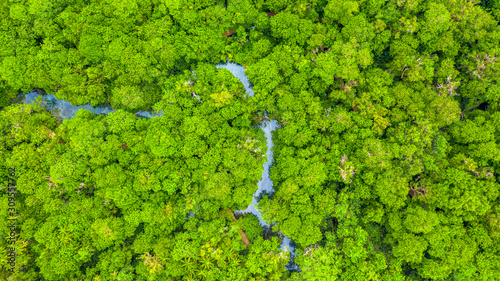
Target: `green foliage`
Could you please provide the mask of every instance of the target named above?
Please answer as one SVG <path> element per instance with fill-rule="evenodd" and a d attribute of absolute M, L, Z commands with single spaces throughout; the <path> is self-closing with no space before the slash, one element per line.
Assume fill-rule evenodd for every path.
<path fill-rule="evenodd" d="M 271 24 L 271 29 L 273 37 L 279 38 L 283 38 L 286 42 L 293 44 L 303 45 L 310 36 L 313 31 L 314 26 L 313 23 L 289 12 L 282 12 L 277 15 L 273 17 L 270 22 Z"/>
<path fill-rule="evenodd" d="M 199 93 L 200 100 L 195 102 L 191 94 L 180 87 L 174 104 L 167 93 L 157 108 L 165 113 L 162 117 L 142 119 L 123 110 L 97 116 L 86 110 L 80 110 L 75 117 L 58 126 L 56 120 L 39 104 L 9 106 L 2 112 L 3 136 L 2 157 L 7 160 L 3 168 L 15 167 L 18 174 L 17 188 L 22 193 L 20 214 L 34 214 L 43 221 L 20 220 L 21 242 L 30 239 L 29 247 L 33 260 L 26 256 L 31 268 L 25 273 L 18 271 L 15 276 L 27 276 L 28 272 L 50 280 L 70 278 L 115 278 L 130 279 L 132 275 L 150 278 L 169 278 L 173 276 L 216 276 L 220 280 L 231 280 L 235 266 L 246 263 L 247 273 L 238 273 L 245 278 L 252 276 L 267 276 L 272 279 L 281 276 L 285 269 L 286 257 L 275 250 L 279 242 L 275 237 L 270 245 L 262 240 L 262 231 L 255 216 L 232 222 L 217 220 L 219 208 L 241 209 L 249 204 L 264 163 L 266 146 L 263 132 L 252 126 L 249 112 L 253 106 L 244 96 L 241 84 L 233 79 L 227 81 L 228 73 L 210 66 L 206 76 L 200 68 L 200 77 L 191 84 L 193 90 Z M 178 241 L 183 233 L 197 241 L 192 247 L 206 247 L 220 244 L 221 253 L 208 259 L 198 261 L 192 272 L 184 267 L 194 266 L 188 257 L 169 264 L 172 241 Z M 226 87 L 235 95 L 222 106 L 209 100 L 214 92 Z M 240 256 L 244 247 L 238 229 L 246 231 L 254 248 Z M 196 216 L 186 220 L 188 212 L 195 212 Z M 216 272 L 209 270 L 216 264 L 221 267 Z M 177 82 L 185 81 L 182 74 Z M 228 233 L 222 241 L 221 233 Z M 185 269 L 172 271 L 171 267 Z M 208 227 L 213 230 L 201 230 Z"/>
<path fill-rule="evenodd" d="M 4 238 L 9 234 L 6 189 L 10 168 L 16 168 L 16 206 L 18 230 L 15 280 L 461 280 L 497 280 L 500 269 L 500 186 L 496 177 L 500 166 L 499 60 L 500 52 L 499 1 L 407 1 L 357 0 L 239 1 L 76 0 L 68 1 L 0 1 L 0 125 L 1 231 Z M 267 144 L 263 132 L 256 126 L 265 113 L 280 124 L 272 134 L 274 161 L 269 171 L 275 193 L 262 198 L 257 206 L 265 220 L 272 225 L 272 233 L 286 235 L 298 244 L 295 261 L 302 271 L 286 273 L 287 253 L 278 250 L 279 237 L 266 238 L 255 216 L 248 214 L 234 220 L 225 214 L 248 207 L 266 161 Z M 29 105 L 9 104 L 15 94 L 36 88 L 77 105 L 110 103 L 116 111 L 106 116 L 83 110 L 61 124 L 41 104 L 41 100 Z M 212 65 L 222 60 L 236 61 L 244 66 L 256 96 L 249 97 L 232 73 Z M 5 239 L 0 244 L 0 269 L 6 273 L 8 245 Z M 150 119 L 136 117 L 131 111 L 151 109 L 164 114 Z"/>

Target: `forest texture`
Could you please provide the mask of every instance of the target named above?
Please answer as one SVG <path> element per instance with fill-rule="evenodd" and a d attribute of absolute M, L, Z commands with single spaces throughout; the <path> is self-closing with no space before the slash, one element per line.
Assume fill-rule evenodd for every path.
<path fill-rule="evenodd" d="M 16 280 L 500 280 L 500 186 L 498 180 L 500 165 L 500 27 L 500 1 L 466 0 L 251 1 L 111 0 L 0 0 L 0 175 L 1 179 L 0 230 L 3 238 L 11 236 L 11 221 L 15 221 L 15 240 L 0 240 L 1 277 Z M 235 218 L 232 213 L 249 205 L 266 161 L 264 133 L 256 126 L 266 110 L 281 126 L 273 134 L 275 160 L 270 172 L 275 192 L 262 198 L 258 207 L 274 229 L 264 232 L 253 214 Z M 117 111 L 105 116 L 81 110 L 76 117 L 61 123 L 43 106 L 9 104 L 11 97 L 36 88 L 77 105 L 110 103 Z M 241 83 L 225 69 L 216 69 L 214 64 L 226 59 L 244 65 L 256 95 L 247 96 Z M 300 272 L 287 272 L 288 255 L 278 249 L 281 233 L 296 241 Z M 161 110 L 165 115 L 149 119 L 139 118 L 131 112 L 150 109 Z M 10 207 L 11 179 L 15 179 L 15 207 Z M 12 274 L 9 252 L 17 252 Z"/>

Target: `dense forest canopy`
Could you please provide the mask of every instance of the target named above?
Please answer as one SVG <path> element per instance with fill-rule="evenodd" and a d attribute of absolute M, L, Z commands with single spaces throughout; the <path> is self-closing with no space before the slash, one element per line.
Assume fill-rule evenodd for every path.
<path fill-rule="evenodd" d="M 335 0 L 237 0 L 229 1 L 183 0 L 0 0 L 0 174 L 1 180 L 0 224 L 2 237 L 11 237 L 11 221 L 16 221 L 15 240 L 3 239 L 0 243 L 0 266 L 3 279 L 26 280 L 500 280 L 500 84 L 500 0 Z M 234 216 L 233 212 L 246 207 L 251 202 L 267 158 L 265 136 L 257 125 L 267 115 L 281 125 L 273 134 L 274 162 L 270 172 L 275 192 L 261 197 L 258 207 L 273 230 L 263 231 L 255 215 Z M 76 105 L 109 103 L 117 110 L 107 115 L 96 115 L 86 110 L 61 123 L 42 104 L 11 104 L 12 97 L 35 88 Z M 228 71 L 214 66 L 225 59 L 244 65 L 256 95 L 248 97 L 242 84 Z M 297 242 L 297 272 L 287 271 L 288 253 L 278 250 L 282 233 Z M 163 110 L 163 116 L 146 119 L 133 114 L 134 110 Z M 14 209 L 9 204 L 12 186 L 16 189 Z M 16 253 L 14 272 L 10 272 L 12 248 Z"/>

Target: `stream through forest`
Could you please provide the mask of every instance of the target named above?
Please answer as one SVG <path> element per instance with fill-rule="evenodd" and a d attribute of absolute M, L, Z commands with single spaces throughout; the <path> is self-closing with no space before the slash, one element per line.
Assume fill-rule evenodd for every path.
<path fill-rule="evenodd" d="M 264 131 L 267 142 L 267 149 L 266 153 L 268 161 L 263 164 L 264 170 L 261 179 L 258 183 L 258 189 L 254 192 L 252 203 L 244 210 L 237 210 L 236 213 L 252 213 L 258 218 L 261 225 L 267 228 L 271 226 L 263 219 L 257 207 L 257 199 L 262 192 L 272 193 L 273 189 L 273 184 L 269 176 L 269 170 L 273 162 L 273 154 L 272 149 L 273 145 L 272 136 L 272 132 L 276 129 L 278 124 L 276 120 L 266 120 L 259 124 L 260 128 Z M 43 98 L 54 116 L 61 119 L 72 119 L 81 108 L 86 109 L 95 114 L 107 114 L 114 111 L 109 105 L 95 107 L 90 105 L 74 106 L 67 101 L 63 100 L 58 100 L 52 95 L 44 95 Z M 243 66 L 230 62 L 216 64 L 216 68 L 224 68 L 228 70 L 237 78 L 242 82 L 248 95 L 253 97 L 254 93 L 247 77 L 244 73 L 245 69 Z M 295 254 L 295 250 L 294 243 L 288 237 L 284 236 L 280 248 L 284 251 L 289 251 L 291 255 L 291 259 L 287 266 L 287 270 L 297 270 L 298 266 L 292 261 Z M 37 100 L 34 98 L 41 96 L 38 92 L 33 91 L 29 93 L 18 95 L 13 101 L 13 103 L 31 103 Z M 160 113 L 152 113 L 145 111 L 139 111 L 135 114 L 147 118 L 163 115 Z"/>

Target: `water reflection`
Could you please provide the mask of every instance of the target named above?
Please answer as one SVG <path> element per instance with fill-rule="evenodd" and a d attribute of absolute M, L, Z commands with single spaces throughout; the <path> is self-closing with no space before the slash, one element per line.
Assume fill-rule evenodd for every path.
<path fill-rule="evenodd" d="M 260 212 L 256 207 L 257 203 L 257 198 L 262 192 L 273 193 L 273 184 L 269 176 L 269 170 L 270 166 L 273 161 L 273 151 L 272 132 L 278 127 L 277 120 L 261 121 L 260 126 L 264 132 L 267 142 L 267 149 L 266 153 L 268 160 L 263 166 L 264 170 L 261 179 L 258 183 L 258 189 L 255 191 L 252 202 L 245 210 L 239 210 L 236 212 L 245 213 L 251 213 L 258 217 L 260 223 L 263 227 L 268 229 L 270 225 L 262 219 Z M 55 117 L 62 119 L 72 119 L 81 108 L 86 109 L 95 114 L 107 114 L 114 111 L 110 105 L 98 106 L 95 107 L 90 105 L 74 106 L 67 101 L 62 100 L 58 100 L 52 95 L 42 95 L 42 102 Z M 225 63 L 220 63 L 215 66 L 218 68 L 224 68 L 228 70 L 243 83 L 247 93 L 250 97 L 254 95 L 250 82 L 244 72 L 244 67 L 240 65 L 230 62 Z M 291 252 L 291 262 L 286 266 L 290 270 L 297 270 L 298 266 L 292 262 L 295 255 L 295 247 L 293 242 L 288 237 L 284 236 L 280 249 Z M 29 103 L 36 102 L 36 98 L 41 96 L 37 91 L 29 92 L 31 93 L 18 95 L 13 101 L 13 103 Z M 162 116 L 164 112 L 157 112 L 138 111 L 134 114 L 147 118 L 158 116 Z M 195 216 L 192 213 L 188 216 Z"/>
<path fill-rule="evenodd" d="M 107 114 L 115 111 L 109 104 L 102 106 L 92 106 L 88 104 L 87 105 L 75 106 L 70 104 L 70 102 L 63 100 L 57 100 L 54 95 L 42 95 L 36 91 L 32 91 L 27 94 L 20 94 L 11 102 L 16 103 L 29 103 L 36 102 L 36 97 L 42 97 L 42 103 L 55 117 L 65 119 L 70 119 L 76 116 L 76 113 L 81 109 L 86 109 L 90 111 L 95 114 Z M 135 114 L 142 117 L 149 118 L 156 116 L 162 116 L 163 112 L 156 113 L 152 113 L 145 111 L 137 111 Z"/>
<path fill-rule="evenodd" d="M 236 212 L 250 213 L 254 214 L 258 218 L 261 225 L 269 228 L 269 224 L 263 220 L 259 211 L 256 207 L 258 202 L 257 199 L 262 192 L 271 193 L 273 192 L 273 184 L 269 176 L 269 169 L 273 161 L 273 153 L 272 149 L 274 145 L 272 141 L 272 133 L 278 126 L 277 120 L 271 120 L 269 121 L 262 121 L 260 124 L 260 128 L 264 131 L 267 142 L 267 149 L 266 153 L 268 161 L 263 164 L 264 170 L 261 179 L 258 183 L 258 188 L 254 194 L 252 203 L 244 210 L 239 210 Z M 224 68 L 228 70 L 237 78 L 242 82 L 245 87 L 246 92 L 252 97 L 254 94 L 250 82 L 244 72 L 244 67 L 240 65 L 230 62 L 225 63 L 220 63 L 215 66 L 218 68 Z M 293 241 L 286 236 L 284 236 L 280 248 L 285 251 L 290 251 L 291 255 L 291 262 L 287 265 L 287 269 L 292 270 L 297 270 L 298 266 L 292 262 L 295 255 L 295 247 Z"/>
<path fill-rule="evenodd" d="M 247 76 L 244 72 L 245 68 L 243 66 L 230 62 L 226 62 L 228 63 L 220 63 L 215 66 L 218 68 L 224 68 L 228 70 L 237 78 L 241 81 L 245 88 L 245 89 L 249 96 L 253 96 L 254 94 L 251 83 L 250 82 Z"/>

